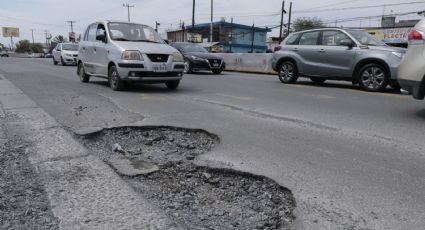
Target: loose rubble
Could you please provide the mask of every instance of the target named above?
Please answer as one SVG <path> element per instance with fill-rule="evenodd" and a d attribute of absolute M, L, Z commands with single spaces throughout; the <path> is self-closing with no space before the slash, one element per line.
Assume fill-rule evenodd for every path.
<path fill-rule="evenodd" d="M 142 161 L 157 165 L 159 170 L 154 172 L 137 176 L 123 176 L 124 179 L 145 197 L 149 198 L 153 203 L 165 210 L 168 215 L 186 229 L 289 229 L 290 223 L 294 220 L 293 211 L 296 204 L 291 192 L 270 179 L 263 177 L 227 169 L 220 169 L 197 166 L 192 162 L 196 157 L 212 149 L 219 140 L 216 136 L 203 131 L 162 127 L 154 128 L 123 127 L 105 130 L 81 137 L 82 142 L 95 154 L 107 162 L 119 156 L 127 158 L 129 162 Z M 119 145 L 122 151 L 117 150 Z"/>
<path fill-rule="evenodd" d="M 52 230 L 59 229 L 57 220 L 52 214 L 48 199 L 43 187 L 39 181 L 31 165 L 28 160 L 25 150 L 28 143 L 24 143 L 15 137 L 13 141 L 9 141 L 0 143 L 0 229 L 22 230 L 27 229 Z"/>

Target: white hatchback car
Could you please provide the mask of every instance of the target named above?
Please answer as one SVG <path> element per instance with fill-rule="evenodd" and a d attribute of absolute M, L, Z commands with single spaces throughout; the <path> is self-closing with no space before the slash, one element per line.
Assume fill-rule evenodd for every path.
<path fill-rule="evenodd" d="M 403 58 L 398 70 L 398 81 L 402 88 L 407 91 L 410 92 L 415 99 L 422 100 L 425 98 L 425 61 L 424 63 L 425 55 L 425 18 L 418 23 L 410 33 L 408 38 L 409 42 L 409 46 L 407 52 Z"/>
<path fill-rule="evenodd" d="M 91 77 L 98 77 L 107 79 L 110 85 L 113 90 L 123 90 L 126 83 L 137 81 L 150 84 L 159 83 L 164 83 L 168 88 L 173 90 L 177 88 L 183 76 L 184 66 L 184 60 L 182 54 L 177 50 L 164 42 L 153 28 L 140 24 L 125 22 L 115 22 L 106 21 L 94 23 L 89 25 L 80 44 L 77 63 L 78 64 L 77 73 L 82 82 L 88 82 Z"/>
<path fill-rule="evenodd" d="M 77 63 L 78 51 L 78 44 L 72 43 L 59 43 L 53 50 L 52 52 L 53 56 L 53 61 L 54 65 L 57 65 L 59 61 L 62 65 L 72 64 L 74 65 Z"/>

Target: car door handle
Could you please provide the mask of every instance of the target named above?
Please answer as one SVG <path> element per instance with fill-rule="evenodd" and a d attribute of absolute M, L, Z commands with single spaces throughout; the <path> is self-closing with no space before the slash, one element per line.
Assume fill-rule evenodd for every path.
<path fill-rule="evenodd" d="M 321 49 L 317 52 L 322 52 L 320 53 L 326 52 L 325 49 Z"/>
<path fill-rule="evenodd" d="M 293 48 L 293 51 L 298 52 L 298 48 Z"/>
<path fill-rule="evenodd" d="M 94 50 L 95 53 L 97 51 L 95 47 Z"/>

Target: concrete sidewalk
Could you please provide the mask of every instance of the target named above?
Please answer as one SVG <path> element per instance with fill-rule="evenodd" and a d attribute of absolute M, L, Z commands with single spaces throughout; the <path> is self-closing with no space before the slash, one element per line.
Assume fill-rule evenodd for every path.
<path fill-rule="evenodd" d="M 181 229 L 168 218 L 164 212 L 151 204 L 137 193 L 126 183 L 104 162 L 93 156 L 49 115 L 45 112 L 32 100 L 10 82 L 0 75 L 0 116 L 7 116 L 6 125 L 9 133 L 32 143 L 32 146 L 26 149 L 30 159 L 46 190 L 54 216 L 59 220 L 60 229 L 170 229 Z"/>

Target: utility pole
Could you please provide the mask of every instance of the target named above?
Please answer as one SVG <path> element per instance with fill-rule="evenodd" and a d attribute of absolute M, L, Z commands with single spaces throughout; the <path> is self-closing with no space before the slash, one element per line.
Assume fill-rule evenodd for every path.
<path fill-rule="evenodd" d="M 196 6 L 195 0 L 193 0 L 193 4 L 192 15 L 192 33 L 196 32 L 195 31 L 195 27 L 194 29 L 195 23 L 195 4 Z"/>
<path fill-rule="evenodd" d="M 127 7 L 128 15 L 128 22 L 130 22 L 130 8 L 135 7 L 134 5 L 130 5 L 127 3 L 128 4 L 123 4 L 123 7 Z"/>
<path fill-rule="evenodd" d="M 254 45 L 255 31 L 254 32 L 255 28 L 253 23 L 252 28 L 252 32 L 251 47 L 251 53 L 254 53 Z"/>
<path fill-rule="evenodd" d="M 155 25 L 156 23 L 155 29 L 156 27 L 155 31 L 158 32 L 158 26 L 161 24 L 156 21 L 156 22 Z"/>
<path fill-rule="evenodd" d="M 292 10 L 292 2 L 290 2 L 289 17 L 288 22 L 288 26 L 287 35 L 291 34 L 290 33 L 291 24 Z"/>
<path fill-rule="evenodd" d="M 231 19 L 231 26 L 230 41 L 230 50 L 229 48 L 230 53 L 232 53 L 232 49 L 233 39 L 233 16 Z"/>
<path fill-rule="evenodd" d="M 73 30 L 73 24 L 77 22 L 75 21 L 69 20 L 71 21 L 66 21 L 70 24 L 71 32 L 71 33 L 75 32 Z"/>
<path fill-rule="evenodd" d="M 211 17 L 210 32 L 210 42 L 213 42 L 213 0 L 211 0 Z"/>
<path fill-rule="evenodd" d="M 34 46 L 34 29 L 29 29 L 31 30 L 32 38 L 32 43 Z"/>
<path fill-rule="evenodd" d="M 286 13 L 286 11 L 284 9 L 285 1 L 282 1 L 281 17 L 280 28 L 279 39 L 279 43 L 283 42 L 282 41 L 282 37 L 283 23 L 284 13 Z"/>

